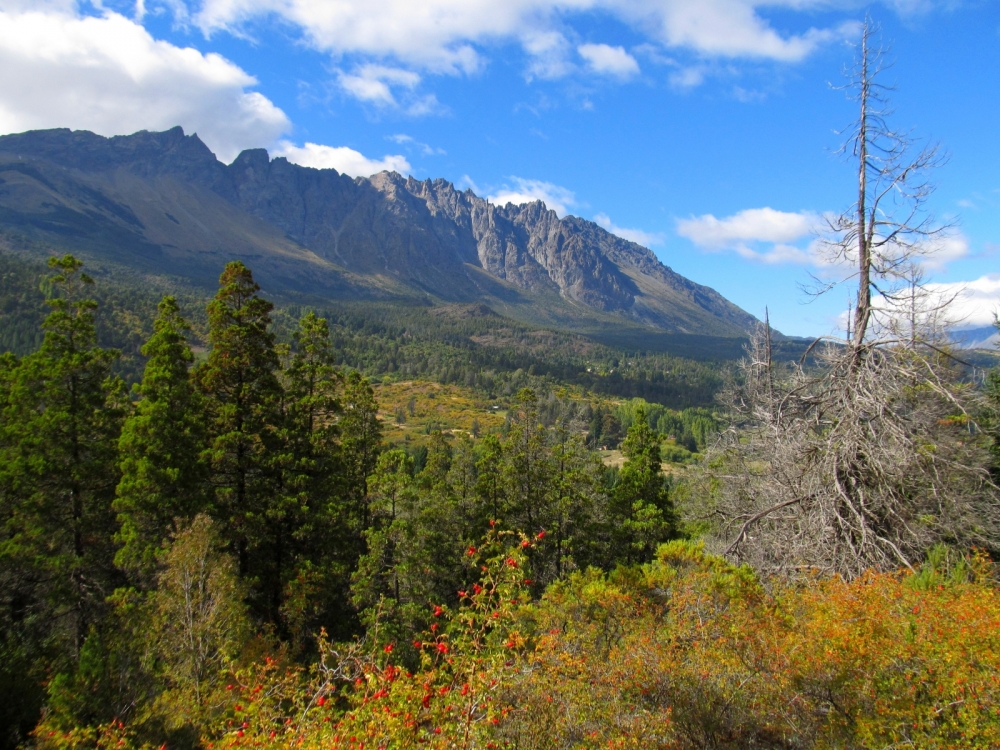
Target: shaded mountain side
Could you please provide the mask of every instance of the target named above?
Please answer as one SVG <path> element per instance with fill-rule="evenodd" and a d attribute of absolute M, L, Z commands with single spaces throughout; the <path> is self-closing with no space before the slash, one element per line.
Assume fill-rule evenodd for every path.
<path fill-rule="evenodd" d="M 212 284 L 226 261 L 237 257 L 253 267 L 262 284 L 273 291 L 315 295 L 331 299 L 406 299 L 431 303 L 484 303 L 515 319 L 580 331 L 624 324 L 631 329 L 739 338 L 756 320 L 712 290 L 674 273 L 645 248 L 612 235 L 591 222 L 574 217 L 560 218 L 541 203 L 496 206 L 443 180 L 421 181 L 386 172 L 356 180 L 334 171 L 300 167 L 260 149 L 244 151 L 230 166 L 221 163 L 197 137 L 176 129 L 107 138 L 83 131 L 49 130 L 0 137 L 0 231 L 38 240 L 52 247 L 152 273 L 184 277 L 200 285 Z"/>
<path fill-rule="evenodd" d="M 544 394 L 572 384 L 594 394 L 624 398 L 639 397 L 674 408 L 711 405 L 721 381 L 721 362 L 682 359 L 662 351 L 627 350 L 599 343 L 589 337 L 528 325 L 505 317 L 482 303 L 424 304 L 388 300 L 371 301 L 292 298 L 267 294 L 276 305 L 272 313 L 272 329 L 279 341 L 290 345 L 302 315 L 312 310 L 329 321 L 336 362 L 357 369 L 375 380 L 390 382 L 414 380 L 463 385 L 492 400 L 510 398 L 521 388 L 529 386 Z M 206 306 L 212 297 L 211 290 L 104 264 L 101 268 L 88 264 L 86 270 L 96 280 L 89 292 L 98 303 L 96 318 L 99 343 L 122 352 L 114 370 L 129 382 L 140 380 L 145 362 L 140 349 L 152 333 L 158 303 L 165 293 L 177 297 L 182 313 L 192 325 L 191 342 L 201 351 L 207 342 Z M 35 351 L 43 340 L 42 323 L 50 310 L 45 301 L 53 286 L 46 281 L 53 273 L 43 262 L 13 251 L 0 240 L 0 351 L 23 356 Z M 713 350 L 710 342 L 699 350 L 700 359 Z"/>

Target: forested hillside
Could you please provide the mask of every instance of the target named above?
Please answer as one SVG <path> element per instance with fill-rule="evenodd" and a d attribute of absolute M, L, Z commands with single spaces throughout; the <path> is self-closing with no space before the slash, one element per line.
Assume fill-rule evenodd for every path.
<path fill-rule="evenodd" d="M 306 306 L 297 298 L 281 298 L 272 316 L 276 341 L 289 344 L 303 311 L 314 310 L 329 321 L 335 361 L 374 378 L 394 380 L 414 378 L 466 385 L 489 397 L 509 396 L 528 383 L 547 389 L 555 383 L 570 384 L 607 396 L 640 397 L 675 408 L 712 405 L 721 383 L 719 359 L 703 359 L 707 347 L 691 347 L 701 354 L 698 360 L 669 355 L 653 343 L 631 350 L 602 345 L 586 337 L 525 325 L 499 315 L 484 305 L 432 306 L 428 305 L 312 300 Z M 143 359 L 139 350 L 151 331 L 157 303 L 164 293 L 173 295 L 192 327 L 191 342 L 198 350 L 204 349 L 207 335 L 205 305 L 211 294 L 184 282 L 132 274 L 117 266 L 99 266 L 95 276 L 95 322 L 99 343 L 122 351 L 114 368 L 130 383 L 140 378 Z M 46 298 L 52 294 L 45 264 L 21 254 L 0 252 L 0 350 L 22 355 L 34 350 L 41 341 Z M 788 356 L 795 356 L 801 349 L 792 347 Z"/>
<path fill-rule="evenodd" d="M 995 542 L 986 514 L 972 519 L 980 550 L 969 549 L 966 517 L 922 524 L 948 533 L 923 535 L 922 556 L 901 574 L 892 562 L 858 574 L 828 577 L 817 564 L 802 579 L 770 578 L 705 550 L 732 539 L 732 525 L 761 521 L 733 508 L 731 491 L 749 469 L 753 501 L 789 472 L 764 470 L 758 453 L 741 465 L 739 451 L 715 436 L 730 423 L 714 410 L 598 396 L 594 385 L 624 365 L 620 383 L 641 382 L 635 362 L 685 364 L 665 359 L 601 360 L 609 352 L 564 335 L 513 326 L 480 307 L 425 311 L 399 319 L 396 311 L 334 310 L 330 321 L 314 310 L 272 307 L 241 262 L 230 263 L 193 327 L 175 296 L 163 296 L 150 320 L 120 312 L 150 310 L 150 297 L 100 289 L 78 260 L 55 257 L 44 283 L 16 261 L 4 266 L 4 313 L 40 326 L 21 325 L 0 362 L 0 628 L 4 747 L 553 747 L 844 747 L 903 742 L 922 747 L 988 747 L 1000 741 Z M 935 421 L 940 454 L 967 445 L 964 461 L 996 454 L 1000 377 L 993 378 L 980 414 Z M 752 369 L 734 384 L 750 404 L 761 381 L 783 389 L 781 370 L 769 378 Z M 769 542 L 777 517 L 736 538 L 740 555 Z M 107 342 L 143 341 L 130 367 Z M 621 465 L 608 466 L 596 448 L 620 447 Z M 909 470 L 907 493 L 921 492 L 920 477 Z M 753 452 L 758 440 L 750 430 L 740 445 Z M 408 440 L 405 425 L 416 422 L 421 439 Z M 119 373 L 137 373 L 131 390 Z M 362 372 L 381 373 L 375 388 Z"/>

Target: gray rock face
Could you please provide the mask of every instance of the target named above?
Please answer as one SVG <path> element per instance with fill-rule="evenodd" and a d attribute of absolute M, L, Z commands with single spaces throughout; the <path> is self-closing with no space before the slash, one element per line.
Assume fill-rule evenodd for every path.
<path fill-rule="evenodd" d="M 218 267 L 222 256 L 246 257 L 249 263 L 264 262 L 275 284 L 343 292 L 349 287 L 357 294 L 426 294 L 443 301 L 472 302 L 528 294 L 533 301 L 558 298 L 563 307 L 619 316 L 665 330 L 720 335 L 741 335 L 755 320 L 710 288 L 693 283 L 662 264 L 650 250 L 612 235 L 591 222 L 572 216 L 561 219 L 541 202 L 498 206 L 440 179 L 421 181 L 386 172 L 356 180 L 335 171 L 300 167 L 260 149 L 243 151 L 231 165 L 222 165 L 197 137 L 178 129 L 108 138 L 81 131 L 55 130 L 0 136 L 0 228 L 15 225 L 51 242 L 54 211 L 82 233 L 105 237 L 113 246 L 106 250 L 117 262 L 129 257 L 129 243 L 143 249 L 143 261 L 184 276 L 177 259 L 183 256 L 189 271 L 200 264 Z M 46 199 L 27 200 L 32 191 Z"/>

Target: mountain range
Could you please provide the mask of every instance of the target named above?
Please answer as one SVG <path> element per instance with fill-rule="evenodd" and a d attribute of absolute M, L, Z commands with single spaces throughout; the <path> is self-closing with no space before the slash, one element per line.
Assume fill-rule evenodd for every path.
<path fill-rule="evenodd" d="M 176 129 L 107 138 L 85 131 L 43 130 L 0 137 L 0 236 L 7 245 L 76 253 L 86 259 L 211 286 L 227 260 L 243 259 L 268 292 L 317 298 L 411 300 L 424 304 L 479 303 L 513 318 L 578 331 L 685 334 L 732 338 L 744 336 L 757 320 L 713 290 L 671 271 L 648 249 L 618 237 L 591 222 L 572 216 L 561 218 L 541 202 L 499 206 L 441 179 L 421 181 L 386 171 L 364 179 L 297 165 L 259 149 L 243 151 L 230 165 L 220 162 L 200 139 Z"/>

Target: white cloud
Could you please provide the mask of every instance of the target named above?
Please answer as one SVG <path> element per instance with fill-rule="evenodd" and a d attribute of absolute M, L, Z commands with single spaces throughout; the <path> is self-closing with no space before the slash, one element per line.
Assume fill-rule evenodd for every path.
<path fill-rule="evenodd" d="M 732 249 L 742 243 L 752 242 L 789 243 L 814 233 L 822 224 L 822 217 L 812 212 L 785 212 L 765 207 L 744 210 L 724 219 L 718 219 L 712 214 L 677 220 L 677 232 L 703 248 L 715 250 Z"/>
<path fill-rule="evenodd" d="M 387 139 L 400 145 L 411 146 L 419 149 L 422 155 L 426 156 L 441 155 L 446 155 L 447 152 L 443 149 L 438 147 L 434 147 L 426 143 L 421 142 L 406 134 L 395 134 L 387 137 Z"/>
<path fill-rule="evenodd" d="M 690 240 L 700 248 L 711 252 L 730 251 L 747 260 L 772 265 L 792 263 L 812 266 L 818 270 L 818 276 L 833 283 L 854 273 L 858 260 L 849 247 L 845 253 L 839 254 L 834 251 L 837 236 L 829 230 L 835 216 L 808 211 L 786 212 L 766 207 L 744 210 L 720 220 L 711 214 L 676 220 L 677 234 Z M 911 261 L 927 273 L 943 271 L 949 263 L 967 256 L 969 252 L 969 241 L 959 232 L 953 230 L 928 239 L 912 248 Z"/>
<path fill-rule="evenodd" d="M 568 59 L 570 48 L 570 44 L 562 33 L 554 31 L 543 31 L 533 30 L 525 33 L 521 40 L 522 46 L 530 57 L 527 73 L 529 78 L 556 79 L 569 74 L 574 70 L 574 66 Z"/>
<path fill-rule="evenodd" d="M 632 229 L 619 227 L 613 224 L 612 220 L 607 214 L 599 213 L 594 218 L 595 223 L 614 235 L 646 247 L 663 244 L 665 239 L 663 233 L 650 233 L 640 229 Z"/>
<path fill-rule="evenodd" d="M 320 169 L 333 169 L 353 177 L 366 177 L 384 171 L 395 171 L 405 175 L 411 173 L 411 167 L 406 158 L 400 155 L 386 155 L 380 160 L 371 160 L 356 150 L 346 147 L 332 147 L 308 142 L 301 148 L 288 141 L 281 141 L 271 154 L 274 157 L 285 157 L 289 161 L 302 166 Z"/>
<path fill-rule="evenodd" d="M 754 58 L 793 62 L 802 60 L 820 46 L 853 31 L 853 27 L 846 26 L 832 29 L 810 29 L 803 34 L 783 36 L 757 14 L 757 8 L 766 6 L 802 9 L 822 4 L 818 2 L 791 0 L 768 2 L 760 0 L 668 0 L 664 2 L 622 3 L 626 13 L 657 27 L 657 39 L 670 47 L 690 49 L 703 55 L 726 58 Z"/>
<path fill-rule="evenodd" d="M 421 81 L 421 76 L 414 72 L 403 68 L 374 64 L 364 64 L 349 73 L 338 71 L 338 83 L 344 92 L 360 101 L 380 107 L 397 108 L 412 116 L 420 116 L 435 113 L 442 109 L 435 96 L 431 94 L 419 96 L 414 91 Z M 393 90 L 401 94 L 401 99 Z"/>
<path fill-rule="evenodd" d="M 383 105 L 390 105 L 395 106 L 397 102 L 391 91 L 390 85 L 401 85 L 411 89 L 420 82 L 420 78 L 417 74 L 397 68 L 388 68 L 384 66 L 368 65 L 351 74 L 340 72 L 338 76 L 338 81 L 343 90 L 353 97 L 362 101 Z"/>
<path fill-rule="evenodd" d="M 944 300 L 953 300 L 948 308 L 948 317 L 964 327 L 983 327 L 993 325 L 996 316 L 1000 311 L 1000 274 L 990 274 L 971 281 L 943 283 L 931 283 L 927 285 L 929 291 Z"/>
<path fill-rule="evenodd" d="M 993 325 L 1000 310 L 1000 274 L 991 274 L 969 281 L 929 283 L 922 285 L 917 302 L 919 319 L 924 325 L 945 326 L 958 330 L 989 327 Z M 904 330 L 910 314 L 910 303 L 904 289 L 898 299 L 891 301 L 880 295 L 875 295 L 872 300 L 873 307 L 880 314 L 879 323 L 884 324 L 892 317 L 903 320 Z M 845 329 L 848 321 L 848 312 L 844 311 L 837 317 L 837 327 L 841 330 Z"/>
<path fill-rule="evenodd" d="M 631 77 L 639 73 L 639 66 L 636 60 L 620 46 L 614 47 L 604 44 L 584 44 L 577 47 L 578 52 L 587 62 L 591 70 L 598 74 L 607 75 L 623 79 Z"/>
<path fill-rule="evenodd" d="M 749 260 L 770 264 L 790 263 L 824 265 L 822 248 L 817 235 L 827 225 L 824 217 L 811 211 L 787 212 L 766 207 L 744 210 L 721 220 L 710 214 L 677 220 L 677 233 L 703 249 L 714 252 L 730 250 Z M 807 238 L 811 238 L 804 248 L 800 244 Z"/>
<path fill-rule="evenodd" d="M 511 203 L 521 205 L 539 200 L 543 201 L 548 208 L 556 212 L 560 218 L 567 214 L 569 207 L 576 204 L 575 194 L 566 188 L 547 182 L 511 176 L 514 187 L 507 186 L 487 197 L 489 201 L 497 205 L 502 206 Z"/>
<path fill-rule="evenodd" d="M 574 18 L 601 12 L 636 29 L 650 41 L 669 48 L 689 50 L 703 57 L 768 59 L 789 62 L 801 61 L 819 46 L 850 32 L 854 27 L 814 28 L 799 34 L 780 32 L 757 12 L 761 7 L 806 10 L 828 6 L 827 0 L 594 0 L 422 0 L 338 0 L 189 0 L 194 22 L 207 34 L 224 29 L 238 34 L 248 24 L 274 16 L 301 30 L 307 44 L 334 55 L 357 54 L 374 59 L 394 59 L 418 69 L 452 74 L 476 72 L 485 64 L 478 47 L 519 39 L 532 59 L 533 75 L 562 75 L 569 66 L 560 50 L 566 46 L 562 31 Z M 621 71 L 628 61 L 620 54 L 615 63 Z"/>
<path fill-rule="evenodd" d="M 920 256 L 918 260 L 921 266 L 930 271 L 941 271 L 951 262 L 967 256 L 970 250 L 967 238 L 961 233 L 957 231 L 931 238 L 922 244 L 920 251 Z"/>
<path fill-rule="evenodd" d="M 143 130 L 163 130 L 180 124 L 189 133 L 195 132 L 223 161 L 229 161 L 245 148 L 269 145 L 291 126 L 285 114 L 262 94 L 247 90 L 257 84 L 254 78 L 224 57 L 155 40 L 143 27 L 118 14 L 109 12 L 101 17 L 80 17 L 68 7 L 52 12 L 0 12 L 0 132 L 8 133 L 34 129 L 64 127 L 89 130 L 108 136 Z"/>
<path fill-rule="evenodd" d="M 703 66 L 686 67 L 672 73 L 669 77 L 670 84 L 676 88 L 683 89 L 691 89 L 700 85 L 705 80 L 706 70 Z"/>

